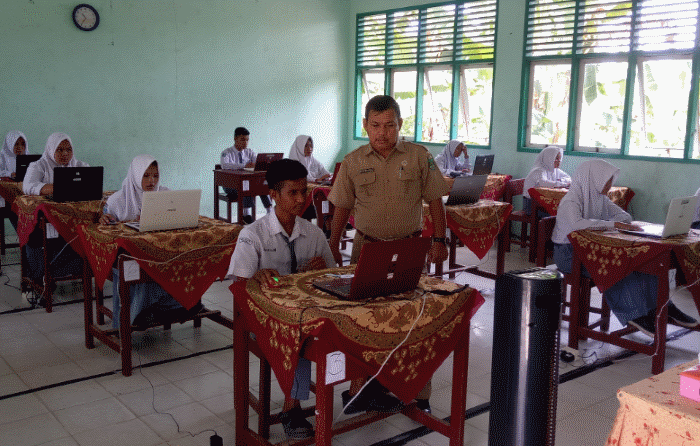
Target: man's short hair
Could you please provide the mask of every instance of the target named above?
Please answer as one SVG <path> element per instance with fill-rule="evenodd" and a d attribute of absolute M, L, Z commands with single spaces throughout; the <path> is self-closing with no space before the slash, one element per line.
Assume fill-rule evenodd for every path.
<path fill-rule="evenodd" d="M 269 188 L 279 192 L 284 186 L 284 181 L 292 180 L 306 179 L 308 174 L 307 170 L 301 162 L 286 158 L 277 161 L 273 161 L 269 166 L 265 176 Z"/>
<path fill-rule="evenodd" d="M 250 132 L 244 127 L 237 127 L 234 132 L 234 138 L 242 135 L 245 136 L 250 135 Z"/>
<path fill-rule="evenodd" d="M 400 108 L 398 104 L 395 99 L 390 96 L 386 95 L 378 95 L 371 98 L 366 105 L 365 110 L 365 119 L 369 119 L 369 112 L 372 111 L 378 112 L 380 113 L 389 109 L 393 109 L 398 120 L 401 118 Z"/>

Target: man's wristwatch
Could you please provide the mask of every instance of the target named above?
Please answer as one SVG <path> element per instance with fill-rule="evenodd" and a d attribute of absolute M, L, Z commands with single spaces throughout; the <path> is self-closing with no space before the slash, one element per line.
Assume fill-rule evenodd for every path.
<path fill-rule="evenodd" d="M 432 237 L 432 242 L 441 243 L 445 245 L 447 244 L 447 240 L 446 237 Z"/>

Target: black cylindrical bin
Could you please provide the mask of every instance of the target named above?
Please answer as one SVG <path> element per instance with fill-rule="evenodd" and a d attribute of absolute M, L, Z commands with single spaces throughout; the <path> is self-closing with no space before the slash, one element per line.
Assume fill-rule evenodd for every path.
<path fill-rule="evenodd" d="M 496 279 L 495 293 L 489 436 L 489 446 L 554 446 L 558 378 L 559 338 L 562 299 L 561 290 L 563 276 L 559 272 L 543 268 L 534 268 L 525 270 L 507 272 Z"/>

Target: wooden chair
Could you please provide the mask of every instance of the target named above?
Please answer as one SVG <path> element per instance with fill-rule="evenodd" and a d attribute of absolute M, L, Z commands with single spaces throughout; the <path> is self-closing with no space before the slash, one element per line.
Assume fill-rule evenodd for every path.
<path fill-rule="evenodd" d="M 11 248 L 17 247 L 20 245 L 17 243 L 6 243 L 5 239 L 6 235 L 5 228 L 5 221 L 10 219 L 12 215 L 12 210 L 11 212 L 10 207 L 7 203 L 5 207 L 0 207 L 0 255 L 5 255 L 6 249 Z M 0 272 L 2 268 L 2 260 L 0 257 Z"/>
<path fill-rule="evenodd" d="M 522 248 L 530 246 L 530 256 L 532 262 L 534 259 L 534 253 L 532 237 L 528 237 L 528 225 L 531 228 L 534 223 L 536 214 L 534 211 L 529 215 L 523 210 L 513 210 L 510 215 L 507 229 L 509 236 L 509 242 L 506 247 L 509 252 L 511 243 L 519 243 Z M 522 195 L 525 178 L 511 180 L 507 182 L 503 197 L 503 201 L 512 204 L 514 196 Z M 521 223 L 520 238 L 513 238 L 511 234 L 511 221 L 517 221 Z"/>
<path fill-rule="evenodd" d="M 226 202 L 227 218 L 218 218 L 221 220 L 227 221 L 228 223 L 232 223 L 232 203 L 237 203 L 237 201 L 230 198 L 228 196 L 225 192 L 217 190 L 217 200 Z M 221 169 L 221 165 L 216 163 L 215 167 L 215 171 Z M 216 189 L 219 189 L 218 185 Z"/>
<path fill-rule="evenodd" d="M 317 226 L 322 229 L 326 234 L 330 234 L 330 230 L 334 212 L 334 205 L 328 200 L 326 195 L 322 189 L 318 188 L 313 191 L 312 200 L 316 210 Z M 346 235 L 347 230 L 343 230 L 340 242 L 341 242 L 341 249 L 345 250 L 347 246 L 347 242 L 352 242 L 353 238 Z"/>

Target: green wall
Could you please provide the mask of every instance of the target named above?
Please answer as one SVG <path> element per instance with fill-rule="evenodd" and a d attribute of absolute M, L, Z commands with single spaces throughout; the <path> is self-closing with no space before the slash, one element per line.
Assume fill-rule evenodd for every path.
<path fill-rule="evenodd" d="M 525 0 L 498 0 L 498 9 L 492 138 L 492 149 L 495 154 L 494 170 L 512 175 L 515 179 L 527 175 L 537 154 L 517 151 L 517 130 L 521 79 L 525 14 Z M 611 159 L 610 162 L 622 170 L 616 184 L 632 187 L 636 194 L 631 203 L 630 210 L 636 219 L 663 223 L 670 198 L 685 195 L 693 195 L 700 185 L 700 178 L 698 164 Z M 351 13 L 353 17 L 358 13 L 433 3 L 438 2 L 409 0 L 398 2 L 387 0 L 357 0 L 352 2 Z M 350 56 L 349 80 L 347 93 L 351 106 L 354 97 L 354 23 L 347 46 Z M 589 158 L 579 156 L 564 156 L 562 168 L 571 174 L 582 161 Z M 350 150 L 364 143 L 351 137 L 353 117 L 350 113 L 344 122 L 348 132 L 347 146 Z M 441 152 L 442 146 L 430 145 L 429 149 L 434 154 Z"/>
<path fill-rule="evenodd" d="M 98 28 L 91 32 L 80 31 L 72 24 L 71 11 L 77 3 L 58 0 L 3 0 L 0 18 L 0 53 L 4 62 L 0 77 L 0 134 L 16 128 L 26 133 L 31 153 L 42 153 L 48 134 L 60 130 L 71 135 L 76 156 L 92 165 L 105 165 L 105 189 L 118 189 L 133 156 L 147 152 L 160 160 L 162 183 L 172 188 L 201 188 L 203 192 L 201 214 L 213 215 L 213 165 L 219 162 L 220 151 L 233 144 L 233 129 L 241 124 L 251 131 L 250 147 L 260 152 L 282 151 L 286 154 L 298 133 L 314 136 L 316 157 L 329 167 L 344 152 L 349 65 L 348 43 L 352 31 L 347 2 L 315 0 L 196 0 L 92 0 L 102 19 Z"/>

